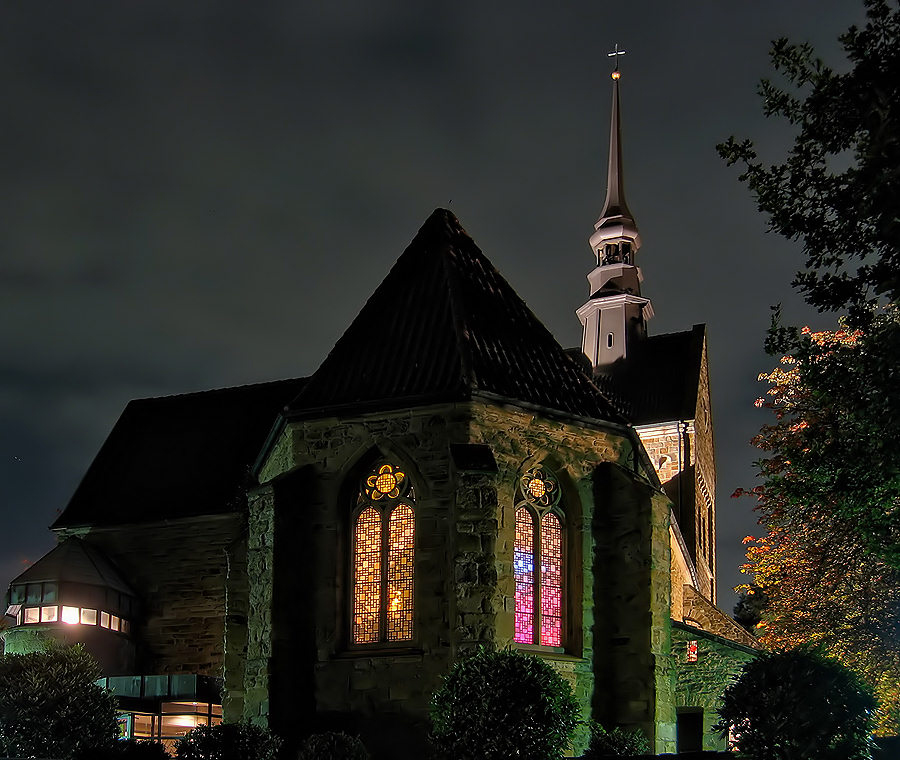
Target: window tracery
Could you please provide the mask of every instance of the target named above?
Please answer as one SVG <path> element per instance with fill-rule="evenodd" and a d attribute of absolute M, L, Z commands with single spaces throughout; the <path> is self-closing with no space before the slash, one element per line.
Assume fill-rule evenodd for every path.
<path fill-rule="evenodd" d="M 401 468 L 391 462 L 382 462 L 373 467 L 362 480 L 353 524 L 352 571 L 353 600 L 351 640 L 355 644 L 410 641 L 413 637 L 415 519 L 414 508 L 415 496 L 407 475 Z"/>
<path fill-rule="evenodd" d="M 515 578 L 515 626 L 514 639 L 516 643 L 561 647 L 563 638 L 563 594 L 564 530 L 563 517 L 558 507 L 561 491 L 556 475 L 543 466 L 536 466 L 524 473 L 519 480 L 520 501 L 515 512 L 514 572 Z"/>

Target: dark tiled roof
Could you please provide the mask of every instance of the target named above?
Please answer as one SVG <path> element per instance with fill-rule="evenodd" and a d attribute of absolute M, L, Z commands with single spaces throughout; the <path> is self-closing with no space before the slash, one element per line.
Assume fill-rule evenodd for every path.
<path fill-rule="evenodd" d="M 629 420 L 636 425 L 650 424 L 667 421 L 691 419 L 695 417 L 706 325 L 695 325 L 691 330 L 648 337 L 638 343 L 627 360 L 610 368 L 595 376 L 595 383 L 610 397 L 622 405 Z"/>
<path fill-rule="evenodd" d="M 53 528 L 136 523 L 234 511 L 240 505 L 239 494 L 247 473 L 284 405 L 299 392 L 306 380 L 294 379 L 183 395 L 135 400 L 126 407 L 62 514 L 54 523 Z"/>
<path fill-rule="evenodd" d="M 15 584 L 45 582 L 68 582 L 107 587 L 129 594 L 134 595 L 133 591 L 113 565 L 100 551 L 78 538 L 73 537 L 59 544 L 12 581 L 11 585 Z"/>
<path fill-rule="evenodd" d="M 450 211 L 439 209 L 432 214 L 289 409 L 294 416 L 316 416 L 352 409 L 389 409 L 440 400 L 464 400 L 479 392 L 580 416 L 623 423 L 623 418 L 571 359 L 479 249 Z"/>

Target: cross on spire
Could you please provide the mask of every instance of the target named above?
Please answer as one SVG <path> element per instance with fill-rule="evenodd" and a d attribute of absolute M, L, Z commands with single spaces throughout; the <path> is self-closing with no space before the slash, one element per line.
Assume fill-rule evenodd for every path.
<path fill-rule="evenodd" d="M 626 54 L 627 51 L 621 50 L 621 52 L 618 48 L 618 43 L 615 44 L 614 51 L 609 52 L 606 56 L 614 58 L 615 66 L 614 70 L 611 75 L 613 79 L 618 79 L 620 75 L 619 72 L 619 56 Z"/>

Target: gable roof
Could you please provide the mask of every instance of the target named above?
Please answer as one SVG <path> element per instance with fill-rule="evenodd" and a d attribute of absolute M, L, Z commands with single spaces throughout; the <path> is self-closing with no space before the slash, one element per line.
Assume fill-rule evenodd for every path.
<path fill-rule="evenodd" d="M 700 385 L 703 352 L 706 336 L 706 326 L 700 323 L 690 330 L 647 337 L 635 343 L 634 348 L 626 360 L 617 363 L 595 375 L 595 382 L 608 395 L 620 403 L 632 424 L 641 425 L 670 421 L 694 419 Z"/>
<path fill-rule="evenodd" d="M 79 538 L 72 537 L 59 544 L 13 580 L 10 585 L 44 582 L 69 582 L 106 587 L 135 596 L 134 592 L 107 558 L 98 550 Z"/>
<path fill-rule="evenodd" d="M 231 512 L 240 507 L 240 487 L 280 411 L 301 389 L 306 379 L 292 379 L 195 393 L 130 401 L 65 508 L 52 527 L 56 529 L 66 527 L 127 524 Z"/>
<path fill-rule="evenodd" d="M 451 212 L 440 208 L 433 212 L 391 270 L 289 408 L 291 417 L 313 417 L 335 412 L 398 408 L 417 404 L 468 399 L 481 394 L 578 416 L 622 423 L 626 421 L 566 353 L 484 255 Z"/>

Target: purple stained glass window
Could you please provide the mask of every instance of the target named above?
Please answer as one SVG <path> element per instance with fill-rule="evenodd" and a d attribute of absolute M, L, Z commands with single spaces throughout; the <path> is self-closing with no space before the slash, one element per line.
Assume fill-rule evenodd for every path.
<path fill-rule="evenodd" d="M 514 555 L 515 597 L 515 643 L 534 644 L 535 590 L 534 523 L 529 510 L 521 506 L 516 512 Z"/>
<path fill-rule="evenodd" d="M 549 511 L 541 520 L 540 545 L 541 578 L 540 599 L 541 614 L 540 643 L 547 646 L 561 646 L 562 634 L 562 531 L 559 518 Z"/>

